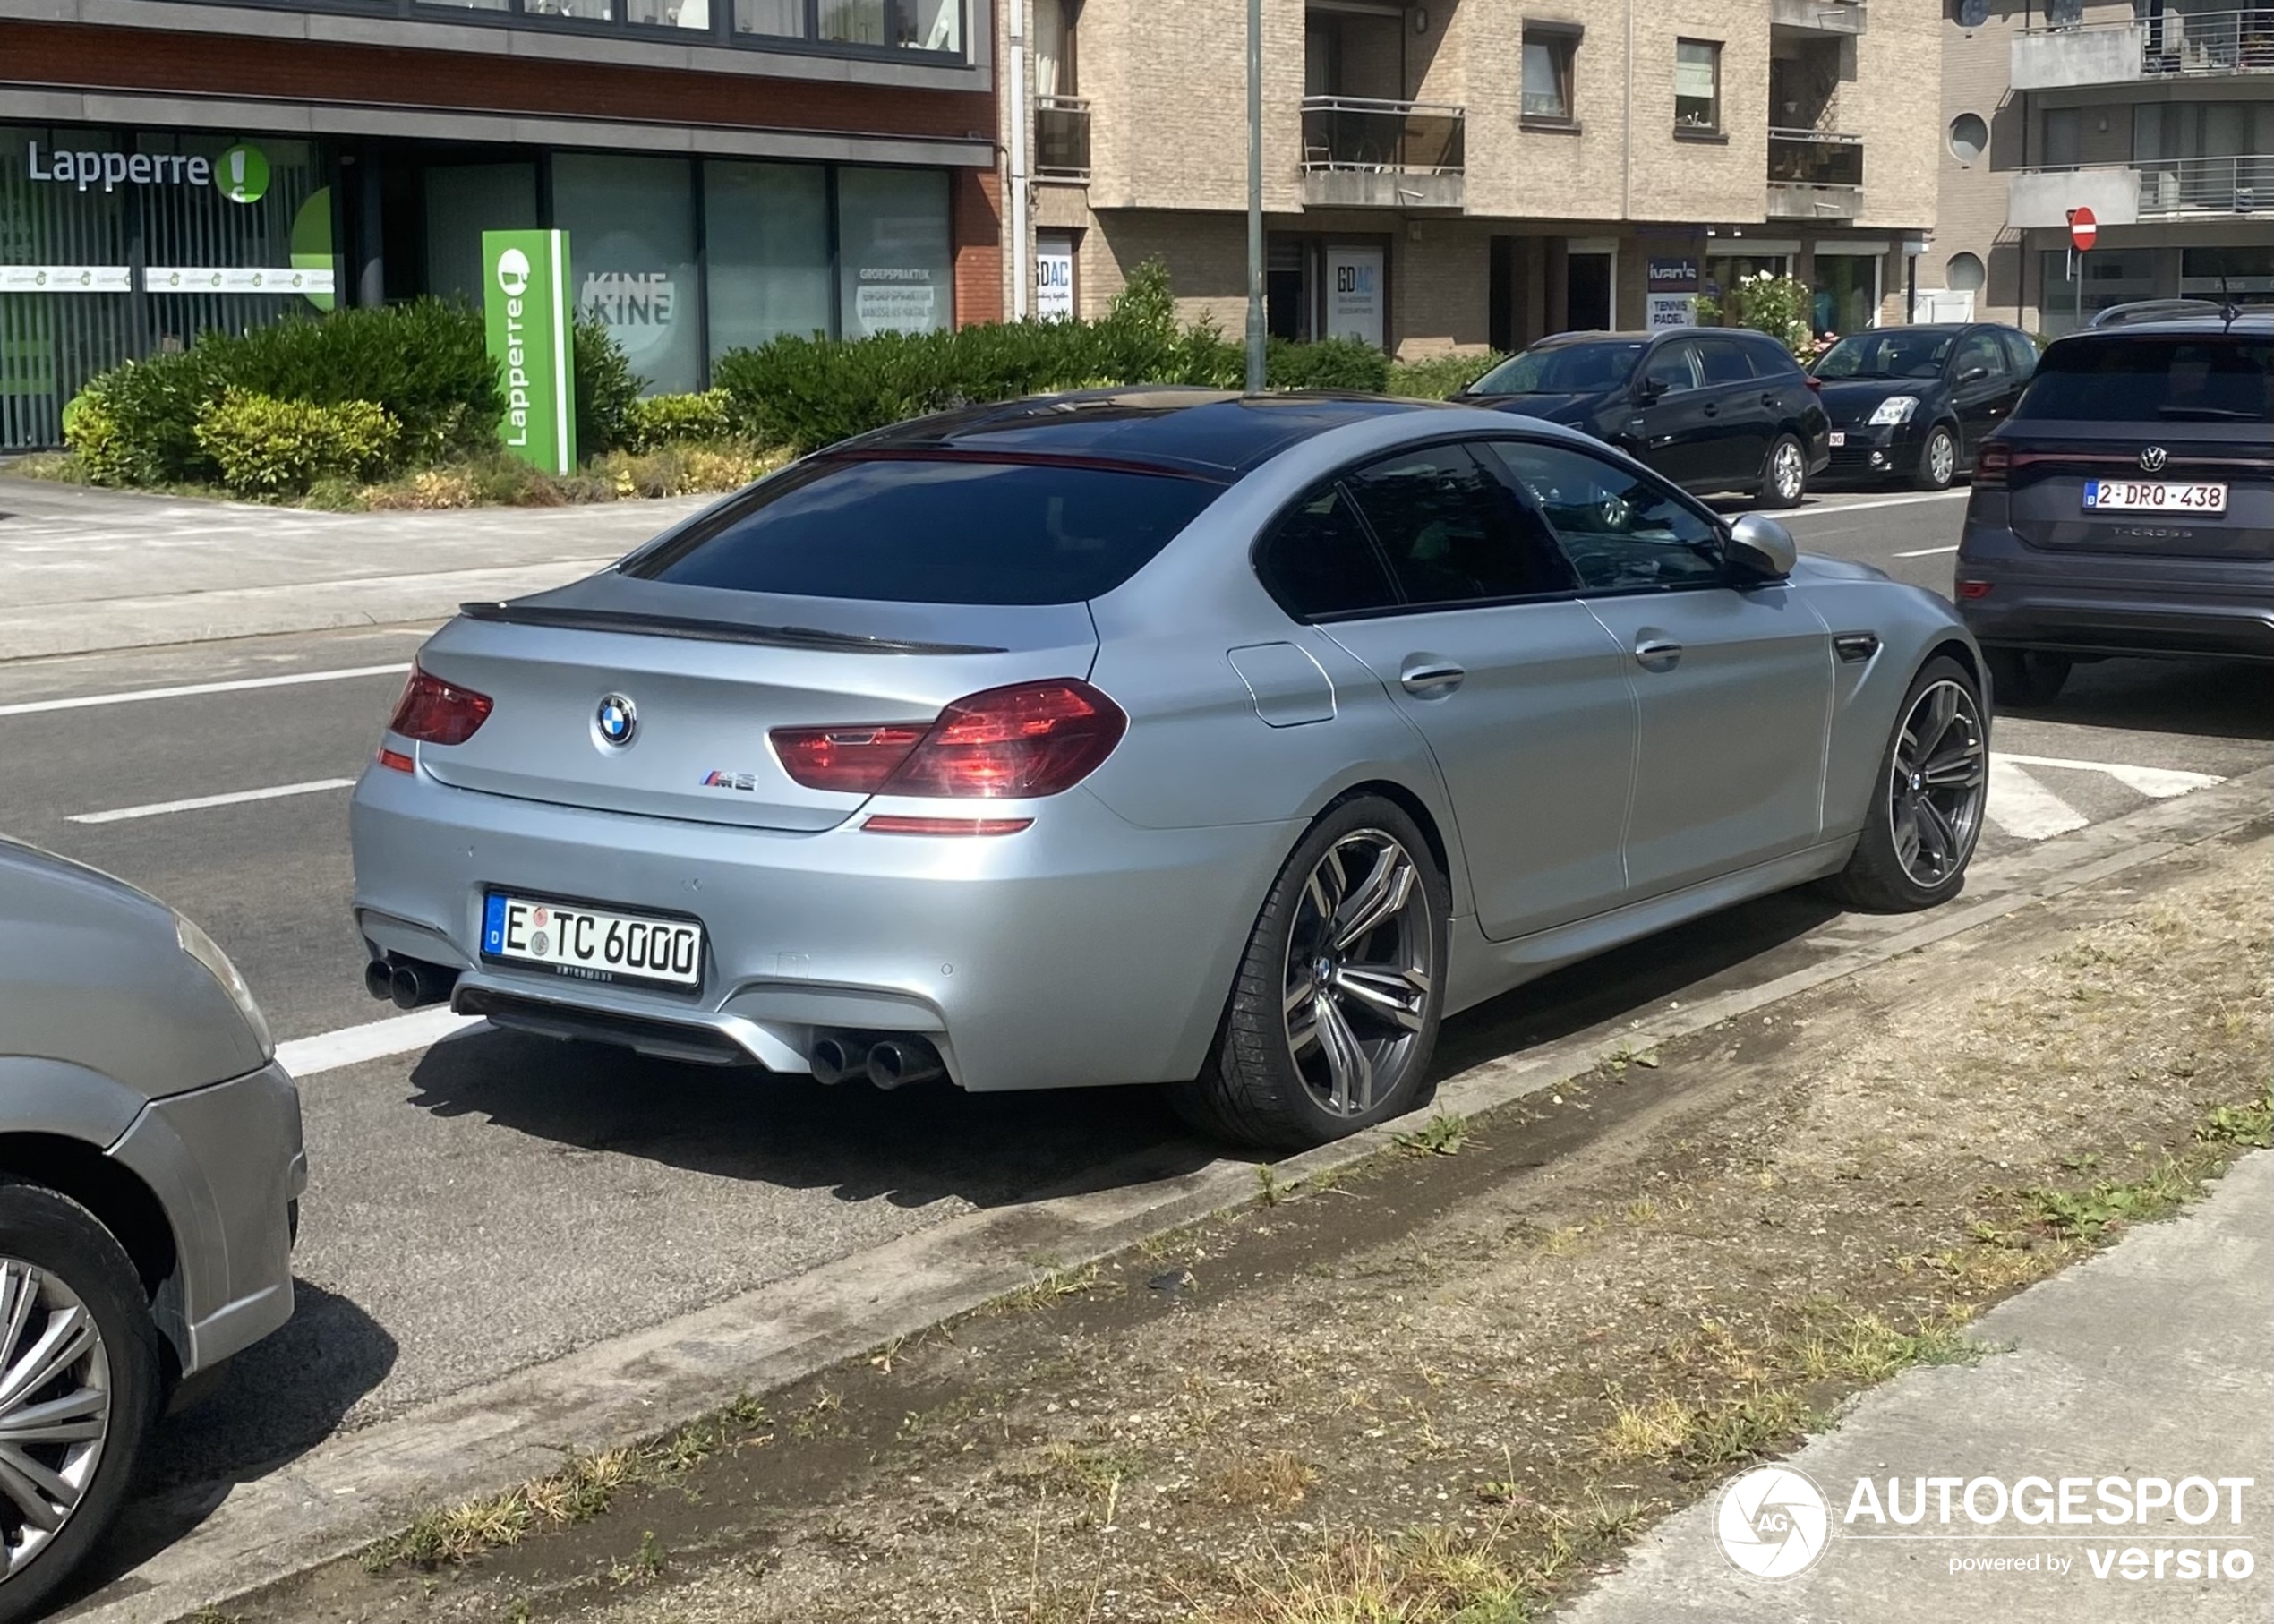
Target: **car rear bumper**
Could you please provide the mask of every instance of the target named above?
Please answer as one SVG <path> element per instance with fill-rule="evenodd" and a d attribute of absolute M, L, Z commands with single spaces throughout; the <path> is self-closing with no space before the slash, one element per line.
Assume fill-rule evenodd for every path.
<path fill-rule="evenodd" d="M 863 833 L 856 820 L 823 833 L 786 833 L 598 812 L 452 789 L 426 776 L 372 768 L 356 789 L 351 816 L 357 925 L 372 948 L 459 970 L 453 1001 L 509 1023 L 554 1030 L 688 1058 L 748 1058 L 776 1071 L 808 1071 L 812 1039 L 823 1030 L 920 1033 L 935 1042 L 953 1081 L 972 1090 L 1162 1081 L 1193 1074 L 1205 1057 L 1256 910 L 1300 826 L 1265 824 L 1160 831 L 1131 825 L 1081 788 L 1047 801 L 982 808 L 1035 816 L 1033 826 L 1006 837 L 907 836 Z M 680 993 L 580 980 L 480 958 L 482 902 L 492 887 L 699 918 L 706 930 L 707 961 L 700 989 Z"/>
<path fill-rule="evenodd" d="M 2274 659 L 2274 560 L 2226 560 L 2029 549 L 2008 530 L 1969 522 L 1955 571 L 1962 592 L 1970 583 L 1988 590 L 1959 600 L 1960 615 L 1980 644 L 2069 653 Z"/>

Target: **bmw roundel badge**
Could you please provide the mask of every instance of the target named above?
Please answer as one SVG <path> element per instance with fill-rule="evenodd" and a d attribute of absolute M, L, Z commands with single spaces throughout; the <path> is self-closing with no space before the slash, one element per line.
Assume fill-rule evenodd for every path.
<path fill-rule="evenodd" d="M 600 701 L 595 716 L 595 731 L 600 740 L 609 746 L 622 748 L 631 743 L 637 731 L 637 716 L 635 705 L 629 698 L 620 694 L 610 694 Z"/>

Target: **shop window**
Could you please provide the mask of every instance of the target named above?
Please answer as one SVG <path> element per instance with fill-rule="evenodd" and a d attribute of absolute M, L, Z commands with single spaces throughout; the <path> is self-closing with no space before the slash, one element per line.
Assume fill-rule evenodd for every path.
<path fill-rule="evenodd" d="M 1812 329 L 1817 337 L 1859 331 L 1876 326 L 1880 299 L 1880 258 L 1876 255 L 1828 253 L 1819 247 L 1817 254 L 1812 302 Z"/>
<path fill-rule="evenodd" d="M 2116 304 L 2158 296 L 2153 251 L 2101 249 L 2078 257 L 2064 247 L 2040 252 L 2041 285 L 2039 329 L 2047 334 L 2068 332 L 2079 326 L 2078 286 L 2070 271 L 2072 259 L 2082 259 L 2084 269 L 2082 305 L 2082 321 L 2089 322 L 2093 313 Z"/>
<path fill-rule="evenodd" d="M 535 165 L 528 162 L 431 167 L 423 176 L 427 269 L 425 291 L 441 297 L 457 297 L 479 307 L 483 301 L 481 239 L 483 230 L 534 229 L 538 224 Z"/>
<path fill-rule="evenodd" d="M 2183 295 L 2203 297 L 2227 297 L 2241 304 L 2263 304 L 2274 303 L 2274 244 L 2219 245 L 2184 249 L 2182 256 L 2180 291 Z"/>
<path fill-rule="evenodd" d="M 782 336 L 827 336 L 832 330 L 832 300 L 826 175 L 820 166 L 711 161 L 704 166 L 706 240 L 706 298 L 713 359 L 732 348 L 755 346 Z"/>
<path fill-rule="evenodd" d="M 1675 70 L 1675 124 L 1678 132 L 1713 133 L 1720 132 L 1720 62 L 1722 47 L 1719 43 L 1690 39 L 1678 39 Z"/>
<path fill-rule="evenodd" d="M 846 168 L 837 172 L 842 336 L 854 339 L 883 332 L 941 330 L 953 325 L 953 284 L 947 175 L 935 171 Z"/>
<path fill-rule="evenodd" d="M 1574 49 L 1577 38 L 1570 34 L 1527 28 L 1523 34 L 1521 118 L 1526 122 L 1568 124 L 1574 118 L 1572 91 Z"/>
<path fill-rule="evenodd" d="M 691 391 L 700 386 L 702 363 L 691 171 L 687 161 L 672 158 L 563 154 L 553 158 L 554 223 L 569 233 L 570 261 L 577 306 L 605 323 L 651 394 Z"/>

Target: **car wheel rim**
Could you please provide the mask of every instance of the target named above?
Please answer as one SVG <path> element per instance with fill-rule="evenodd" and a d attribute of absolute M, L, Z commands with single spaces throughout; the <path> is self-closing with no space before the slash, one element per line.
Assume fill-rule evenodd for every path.
<path fill-rule="evenodd" d="M 1948 434 L 1937 433 L 1929 443 L 1929 475 L 1937 485 L 1948 483 L 1953 476 L 1955 466 L 1955 452 L 1953 445 Z"/>
<path fill-rule="evenodd" d="M 1776 452 L 1775 469 L 1775 488 L 1780 498 L 1786 500 L 1796 500 L 1801 493 L 1804 472 L 1800 448 L 1788 441 L 1780 445 Z"/>
<path fill-rule="evenodd" d="M 1338 1117 L 1361 1116 L 1400 1085 L 1415 1056 L 1427 1019 L 1434 977 L 1434 938 L 1428 890 L 1415 859 L 1398 839 L 1376 828 L 1346 833 L 1322 856 L 1304 884 L 1289 938 L 1284 987 L 1285 1031 L 1290 1055 L 1306 1091 L 1321 1109 Z"/>
<path fill-rule="evenodd" d="M 1977 702 L 1964 685 L 1945 679 L 1931 685 L 1915 700 L 1902 723 L 1894 751 L 1889 803 L 1895 855 L 1905 874 L 1917 885 L 1932 890 L 1947 883 L 1966 865 L 1979 833 L 1988 777 L 1984 731 Z"/>
<path fill-rule="evenodd" d="M 112 1397 L 109 1363 L 99 1329 L 86 1304 L 56 1276 L 15 1258 L 0 1257 L 0 1577 L 22 1570 L 64 1529 L 93 1483 L 107 1435 Z"/>

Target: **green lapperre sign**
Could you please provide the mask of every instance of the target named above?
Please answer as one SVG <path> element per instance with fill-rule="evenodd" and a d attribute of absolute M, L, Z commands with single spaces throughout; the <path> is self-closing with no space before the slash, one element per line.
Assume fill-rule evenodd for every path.
<path fill-rule="evenodd" d="M 576 466 L 574 374 L 571 361 L 572 323 L 568 233 L 557 230 L 510 230 L 483 233 L 487 347 L 500 369 L 508 405 L 500 436 L 507 449 L 548 473 L 565 475 Z"/>

